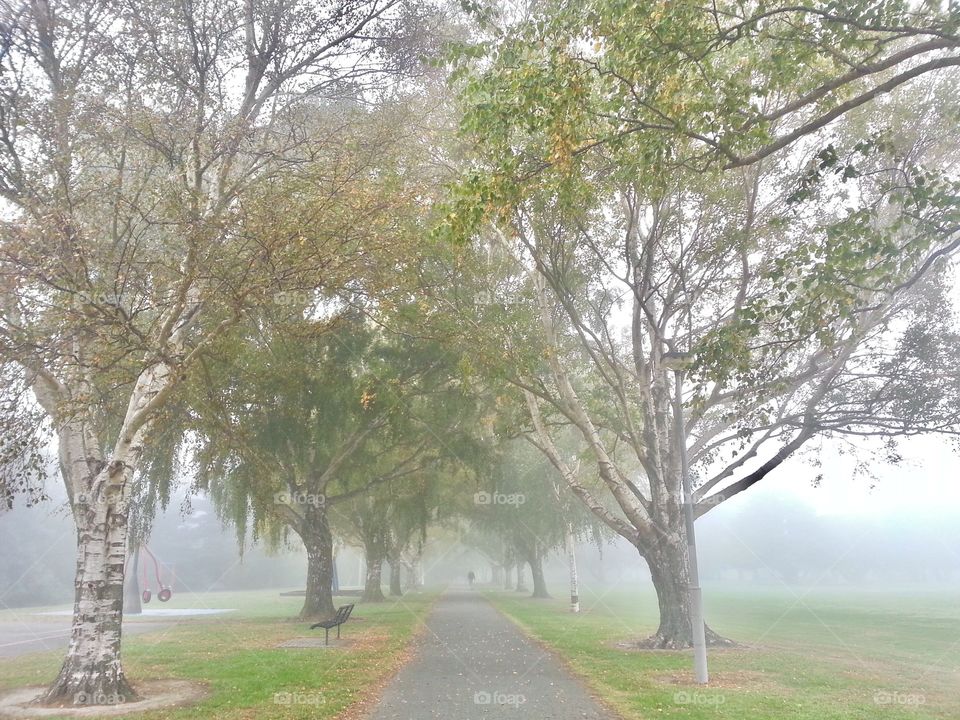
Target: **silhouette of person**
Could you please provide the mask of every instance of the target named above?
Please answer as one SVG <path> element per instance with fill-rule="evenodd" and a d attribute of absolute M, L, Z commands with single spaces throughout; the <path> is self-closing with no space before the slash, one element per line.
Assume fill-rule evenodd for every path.
<path fill-rule="evenodd" d="M 475 574 L 472 570 L 470 571 L 469 571 L 467 576 L 469 585 L 471 589 L 472 589 L 475 579 Z"/>

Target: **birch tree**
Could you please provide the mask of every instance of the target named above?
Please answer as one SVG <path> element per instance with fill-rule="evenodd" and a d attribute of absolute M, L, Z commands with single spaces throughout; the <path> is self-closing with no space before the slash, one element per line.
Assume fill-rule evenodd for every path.
<path fill-rule="evenodd" d="M 361 0 L 330 6 L 307 2 L 75 2 L 69 0 L 3 3 L 0 31 L 0 194 L 5 202 L 0 253 L 1 351 L 5 372 L 30 393 L 56 435 L 61 471 L 78 531 L 76 591 L 70 645 L 61 671 L 43 701 L 66 705 L 86 698 L 131 699 L 136 695 L 124 675 L 120 655 L 123 575 L 132 480 L 159 414 L 181 383 L 195 371 L 198 356 L 228 329 L 243 320 L 245 309 L 284 287 L 299 271 L 324 266 L 332 247 L 297 244 L 298 234 L 259 236 L 251 232 L 251 209 L 269 193 L 271 178 L 311 153 L 311 140 L 302 133 L 301 113 L 351 84 L 370 82 L 394 61 L 384 42 L 396 37 L 403 6 L 391 0 Z"/>

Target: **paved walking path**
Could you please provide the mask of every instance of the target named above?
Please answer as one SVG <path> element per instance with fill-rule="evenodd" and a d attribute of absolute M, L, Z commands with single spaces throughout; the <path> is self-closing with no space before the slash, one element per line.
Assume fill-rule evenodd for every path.
<path fill-rule="evenodd" d="M 0 621 L 0 657 L 15 657 L 29 653 L 53 650 L 66 651 L 71 633 L 69 620 L 56 622 L 46 621 Z M 123 637 L 166 629 L 172 624 L 168 622 L 139 622 L 125 622 L 123 626 Z"/>
<path fill-rule="evenodd" d="M 578 680 L 572 677 L 553 657 L 531 641 L 477 593 L 449 592 L 440 599 L 426 620 L 427 627 L 418 642 L 415 656 L 388 685 L 381 701 L 370 716 L 370 720 L 475 720 L 491 718 L 509 718 L 537 720 L 612 720 L 613 716 L 588 695 Z"/>

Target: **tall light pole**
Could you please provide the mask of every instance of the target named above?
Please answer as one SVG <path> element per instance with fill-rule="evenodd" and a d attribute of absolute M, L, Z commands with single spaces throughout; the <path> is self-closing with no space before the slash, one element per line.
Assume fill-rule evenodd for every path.
<path fill-rule="evenodd" d="M 690 478 L 683 413 L 682 391 L 684 371 L 689 364 L 691 358 L 689 353 L 669 352 L 662 356 L 663 365 L 674 372 L 675 379 L 674 408 L 675 433 L 681 468 L 681 482 L 684 501 L 684 514 L 688 547 L 690 620 L 692 628 L 692 638 L 694 653 L 694 667 L 696 683 L 708 684 L 708 675 L 702 593 L 700 585 L 695 532 L 695 519 L 693 495 Z"/>

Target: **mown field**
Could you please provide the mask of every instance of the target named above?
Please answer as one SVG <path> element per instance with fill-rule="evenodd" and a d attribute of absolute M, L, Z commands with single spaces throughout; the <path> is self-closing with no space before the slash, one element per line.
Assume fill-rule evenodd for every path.
<path fill-rule="evenodd" d="M 584 593 L 582 614 L 573 617 L 562 600 L 535 601 L 510 592 L 487 593 L 495 605 L 544 645 L 554 650 L 597 696 L 628 719 L 732 717 L 741 720 L 960 719 L 960 605 L 955 594 L 914 592 L 864 593 L 792 590 L 708 588 L 706 594 L 708 620 L 713 628 L 738 642 L 738 647 L 710 652 L 711 684 L 705 688 L 693 685 L 690 653 L 633 650 L 620 645 L 654 632 L 656 623 L 656 601 L 649 590 Z"/>
<path fill-rule="evenodd" d="M 149 619 L 170 624 L 163 630 L 124 639 L 124 668 L 134 685 L 142 679 L 182 679 L 206 682 L 211 690 L 207 699 L 194 706 L 124 716 L 144 720 L 192 720 L 198 718 L 248 719 L 255 718 L 332 718 L 365 699 L 401 665 L 407 646 L 436 597 L 436 593 L 412 594 L 380 604 L 358 604 L 343 633 L 346 644 L 328 649 L 276 648 L 283 641 L 304 636 L 323 637 L 323 630 L 309 631 L 306 623 L 292 619 L 299 610 L 303 598 L 281 598 L 276 591 L 234 593 L 179 594 L 163 607 L 233 608 L 237 611 L 212 617 Z M 0 690 L 28 685 L 42 685 L 54 679 L 64 651 L 36 652 L 15 658 L 0 658 Z M 0 611 L 0 622 L 26 618 L 36 621 L 35 608 Z M 338 605 L 357 599 L 338 598 Z"/>
<path fill-rule="evenodd" d="M 867 593 L 707 588 L 708 618 L 715 629 L 738 642 L 738 647 L 710 652 L 711 684 L 703 689 L 691 683 L 690 653 L 636 651 L 623 646 L 655 630 L 655 601 L 649 589 L 584 592 L 582 614 L 571 617 L 563 600 L 536 601 L 515 593 L 488 592 L 488 598 L 527 632 L 555 651 L 598 697 L 627 719 L 726 717 L 747 720 L 960 719 L 960 605 L 950 593 Z M 268 592 L 181 594 L 165 607 L 236 608 L 235 612 L 219 616 L 162 619 L 165 629 L 125 639 L 125 664 L 131 680 L 176 678 L 208 683 L 210 695 L 198 705 L 127 716 L 145 720 L 211 718 L 327 718 L 353 714 L 402 663 L 410 641 L 437 596 L 433 591 L 378 605 L 359 604 L 344 634 L 349 644 L 331 649 L 276 648 L 284 640 L 310 635 L 304 623 L 293 620 L 301 600 Z M 0 659 L 0 689 L 48 683 L 59 669 L 61 650 Z M 0 622 L 26 618 L 54 623 L 34 614 L 38 608 L 0 611 Z"/>

